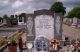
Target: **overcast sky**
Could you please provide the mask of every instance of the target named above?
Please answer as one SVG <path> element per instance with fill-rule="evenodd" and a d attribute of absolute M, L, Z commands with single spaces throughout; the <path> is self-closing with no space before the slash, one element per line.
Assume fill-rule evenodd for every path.
<path fill-rule="evenodd" d="M 14 14 L 23 13 L 21 12 L 29 13 L 33 13 L 34 10 L 45 9 L 49 9 L 54 2 L 58 1 L 63 2 L 63 3 L 66 8 L 67 13 L 74 7 L 78 5 L 80 5 L 80 0 L 0 0 L 0 16 L 4 15 L 5 14 L 9 15 Z"/>

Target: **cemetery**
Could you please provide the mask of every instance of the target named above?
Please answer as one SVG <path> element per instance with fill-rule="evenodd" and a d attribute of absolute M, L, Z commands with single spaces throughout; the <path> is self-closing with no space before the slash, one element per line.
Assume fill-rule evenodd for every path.
<path fill-rule="evenodd" d="M 28 15 L 26 19 L 27 20 L 26 23 L 28 25 L 22 26 L 25 27 L 21 30 L 26 32 L 19 34 L 21 33 L 17 33 L 15 30 L 16 34 L 15 33 L 12 37 L 11 35 L 12 38 L 9 38 L 13 40 L 13 39 L 17 41 L 15 42 L 18 42 L 20 37 L 22 36 L 22 34 L 26 33 L 26 37 L 27 37 L 25 41 L 26 41 L 26 45 L 24 42 L 24 44 L 21 43 L 22 41 L 20 38 L 20 45 L 19 46 L 21 47 L 20 50 L 22 50 L 22 48 L 23 47 L 24 47 L 25 47 L 24 49 L 23 51 L 27 50 L 26 51 L 34 52 L 32 51 L 37 52 L 55 52 L 64 51 L 62 52 L 67 51 L 71 51 L 72 48 L 70 49 L 65 49 L 69 47 L 70 48 L 72 45 L 77 46 L 79 45 L 77 44 L 80 44 L 78 41 L 79 41 L 79 36 L 75 35 L 77 36 L 76 38 L 74 34 L 72 39 L 72 35 L 71 37 L 69 33 L 69 35 L 66 34 L 68 33 L 73 30 L 73 31 L 74 31 L 78 34 L 80 31 L 78 32 L 75 31 L 75 28 L 70 27 L 67 29 L 71 28 L 72 30 L 70 30 L 70 31 L 65 28 L 66 27 L 68 27 L 65 25 L 62 24 L 64 24 L 63 21 L 63 15 L 60 13 L 55 13 L 49 10 L 43 9 L 41 10 L 34 11 L 34 14 L 28 14 L 30 15 L 26 14 Z M 2 28 L 1 30 L 5 30 L 5 27 L 4 29 Z M 6 29 L 7 31 L 10 29 Z M 21 28 L 20 26 L 20 28 L 19 31 Z M 62 26 L 66 26 L 64 27 Z M 69 32 L 67 32 L 68 30 Z M 11 34 L 13 34 L 12 32 Z M 20 46 L 22 45 L 24 46 Z M 26 47 L 25 46 L 28 46 Z M 78 47 L 77 48 L 78 50 Z M 74 52 L 74 49 L 73 50 Z"/>
<path fill-rule="evenodd" d="M 80 20 L 79 17 L 80 17 L 79 13 L 72 15 L 73 14 L 72 11 L 69 13 L 67 17 L 68 17 L 67 19 L 65 18 L 64 17 L 65 12 L 66 14 L 65 7 L 64 8 L 61 2 L 55 2 L 50 9 L 45 9 L 35 10 L 34 13 L 27 13 L 29 14 L 23 13 L 19 15 L 11 15 L 8 19 L 6 15 L 4 17 L 6 18 L 0 19 L 0 52 L 80 52 L 80 27 L 79 29 L 80 22 L 79 24 Z M 78 28 L 75 28 L 76 27 Z"/>

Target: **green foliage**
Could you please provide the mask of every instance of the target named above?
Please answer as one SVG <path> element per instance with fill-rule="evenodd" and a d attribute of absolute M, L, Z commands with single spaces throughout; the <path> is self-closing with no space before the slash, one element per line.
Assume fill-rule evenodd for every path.
<path fill-rule="evenodd" d="M 21 17 L 26 17 L 26 13 L 22 13 L 18 16 Z"/>
<path fill-rule="evenodd" d="M 0 17 L 1 20 L 3 18 L 1 17 Z"/>
<path fill-rule="evenodd" d="M 70 12 L 69 12 L 67 17 L 70 18 L 71 18 L 75 17 L 75 13 L 72 11 Z"/>
<path fill-rule="evenodd" d="M 14 46 L 17 45 L 16 41 L 15 40 L 11 40 L 10 43 L 10 44 Z"/>
<path fill-rule="evenodd" d="M 10 18 L 13 19 L 14 17 L 14 15 L 11 15 Z"/>
<path fill-rule="evenodd" d="M 68 14 L 68 18 L 72 18 L 75 17 L 80 18 L 80 7 L 76 7 L 72 9 Z"/>
<path fill-rule="evenodd" d="M 1 16 L 0 19 L 0 23 L 2 19 L 2 18 Z"/>
<path fill-rule="evenodd" d="M 64 15 L 66 13 L 65 9 L 67 8 L 64 7 L 62 2 L 56 2 L 51 6 L 50 10 L 55 12 L 58 13 L 62 13 Z"/>
<path fill-rule="evenodd" d="M 5 14 L 3 17 L 4 19 L 8 19 L 9 17 Z"/>
<path fill-rule="evenodd" d="M 15 15 L 16 19 L 18 16 L 19 15 Z"/>

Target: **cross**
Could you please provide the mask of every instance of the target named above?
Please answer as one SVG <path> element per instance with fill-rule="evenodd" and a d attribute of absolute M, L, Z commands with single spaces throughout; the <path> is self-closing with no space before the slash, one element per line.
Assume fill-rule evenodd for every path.
<path fill-rule="evenodd" d="M 58 50 L 59 41 L 58 43 L 57 40 L 54 40 L 54 42 L 52 39 L 51 44 L 51 45 L 54 50 Z"/>
<path fill-rule="evenodd" d="M 60 43 L 56 41 L 58 40 L 53 40 L 55 41 L 51 41 L 51 44 L 57 44 Z"/>

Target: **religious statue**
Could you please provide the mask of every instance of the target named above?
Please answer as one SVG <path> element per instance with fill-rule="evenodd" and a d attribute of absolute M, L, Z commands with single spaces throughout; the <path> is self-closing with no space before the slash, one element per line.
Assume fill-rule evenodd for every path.
<path fill-rule="evenodd" d="M 60 23 L 61 25 L 60 21 L 60 17 L 58 16 L 56 19 L 56 31 L 59 36 L 60 32 L 59 33 L 60 29 Z"/>
<path fill-rule="evenodd" d="M 28 30 L 28 34 L 31 35 L 32 35 L 32 34 L 33 22 L 31 17 L 28 17 L 27 26 Z"/>

